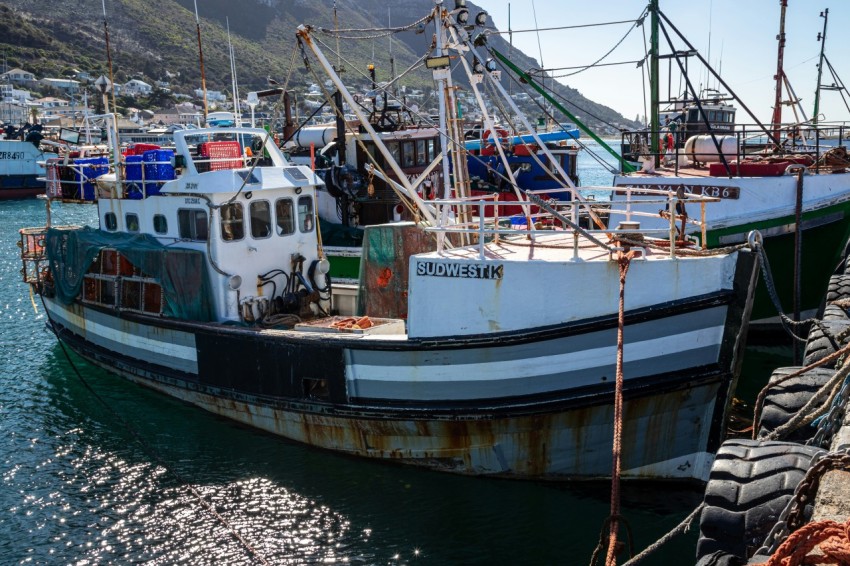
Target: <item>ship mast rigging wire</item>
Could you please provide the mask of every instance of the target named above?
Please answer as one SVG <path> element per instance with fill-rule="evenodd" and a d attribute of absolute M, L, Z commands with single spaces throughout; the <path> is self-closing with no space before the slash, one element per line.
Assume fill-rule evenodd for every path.
<path fill-rule="evenodd" d="M 612 48 L 593 63 L 584 67 L 579 68 L 579 70 L 569 73 L 558 75 L 550 76 L 552 79 L 563 78 L 575 75 L 597 66 L 602 66 L 598 64 L 605 59 L 619 47 L 624 42 L 634 29 L 641 27 L 648 13 L 645 8 L 644 10 L 638 19 L 634 20 L 632 25 L 623 36 Z M 541 68 L 542 66 L 542 53 L 541 56 Z M 539 34 L 538 36 L 538 44 L 539 42 Z"/>

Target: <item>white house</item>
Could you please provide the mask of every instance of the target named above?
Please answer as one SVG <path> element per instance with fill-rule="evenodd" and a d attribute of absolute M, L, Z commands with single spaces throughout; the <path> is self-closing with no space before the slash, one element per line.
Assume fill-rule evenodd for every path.
<path fill-rule="evenodd" d="M 148 96 L 152 91 L 153 87 L 149 84 L 143 81 L 136 79 L 132 79 L 124 84 L 122 90 L 123 94 L 134 97 L 139 96 Z"/>
<path fill-rule="evenodd" d="M 208 90 L 207 93 L 207 100 L 211 102 L 224 102 L 227 98 L 225 94 L 220 91 Z M 194 91 L 196 98 L 203 99 L 204 94 L 202 89 L 197 89 Z"/>
<path fill-rule="evenodd" d="M 70 93 L 74 93 L 79 92 L 80 82 L 72 79 L 62 78 L 44 78 L 39 81 L 40 84 Z"/>
<path fill-rule="evenodd" d="M 14 68 L 4 73 L 0 74 L 0 81 L 18 84 L 28 84 L 36 81 L 35 75 L 20 68 Z"/>

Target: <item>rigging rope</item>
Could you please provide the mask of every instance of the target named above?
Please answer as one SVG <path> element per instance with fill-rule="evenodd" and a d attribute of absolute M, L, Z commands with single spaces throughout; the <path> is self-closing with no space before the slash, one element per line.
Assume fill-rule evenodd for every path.
<path fill-rule="evenodd" d="M 614 435 L 612 447 L 612 482 L 611 486 L 610 531 L 605 566 L 616 566 L 616 555 L 620 513 L 620 483 L 623 423 L 623 394 L 624 380 L 623 369 L 625 310 L 625 283 L 631 260 L 637 255 L 637 251 L 620 251 L 617 258 L 619 271 L 619 294 L 615 390 L 614 403 Z"/>
<path fill-rule="evenodd" d="M 540 28 L 535 28 L 520 30 L 510 30 L 506 31 L 494 30 L 488 30 L 488 33 L 493 34 L 524 33 L 537 33 L 543 31 L 557 31 L 561 30 L 585 28 L 632 23 L 636 20 L 624 20 L 622 21 L 617 21 L 587 24 Z"/>
<path fill-rule="evenodd" d="M 624 35 L 612 48 L 593 63 L 579 70 L 565 74 L 552 76 L 553 79 L 558 78 L 563 78 L 572 76 L 578 74 L 596 66 L 618 48 L 636 27 L 642 27 L 644 20 L 648 13 L 645 9 L 640 16 L 628 30 Z"/>
<path fill-rule="evenodd" d="M 850 563 L 850 517 L 843 524 L 830 520 L 824 520 L 808 523 L 789 535 L 766 562 L 761 563 L 755 566 L 800 566 L 806 564 L 834 564 L 845 565 Z M 815 555 L 811 554 L 815 550 L 819 550 Z"/>
<path fill-rule="evenodd" d="M 410 30 L 424 25 L 432 20 L 434 12 L 432 11 L 427 15 L 412 23 L 402 26 L 379 28 L 363 28 L 333 29 L 322 27 L 312 28 L 324 34 L 338 37 L 342 39 L 351 39 L 355 40 L 368 39 L 375 39 Z M 380 35 L 362 36 L 348 36 L 342 35 L 348 33 L 376 33 Z"/>

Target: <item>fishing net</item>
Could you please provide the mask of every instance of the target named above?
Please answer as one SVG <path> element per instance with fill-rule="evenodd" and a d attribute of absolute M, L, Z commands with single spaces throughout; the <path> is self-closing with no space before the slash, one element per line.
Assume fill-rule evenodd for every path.
<path fill-rule="evenodd" d="M 211 295 L 204 254 L 200 251 L 166 247 L 148 234 L 110 233 L 88 227 L 72 230 L 48 229 L 45 244 L 49 267 L 55 283 L 56 299 L 65 304 L 72 304 L 80 294 L 84 281 L 84 277 L 103 249 L 114 249 L 139 272 L 141 277 L 153 279 L 161 286 L 163 293 L 163 314 L 172 318 L 204 322 L 214 320 L 214 310 L 210 299 Z"/>

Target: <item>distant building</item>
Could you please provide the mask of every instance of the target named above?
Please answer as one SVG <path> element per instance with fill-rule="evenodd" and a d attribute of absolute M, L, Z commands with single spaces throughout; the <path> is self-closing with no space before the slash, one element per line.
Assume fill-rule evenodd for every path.
<path fill-rule="evenodd" d="M 74 93 L 79 92 L 80 82 L 76 80 L 64 78 L 44 78 L 37 82 L 43 85 L 49 87 L 69 93 Z"/>
<path fill-rule="evenodd" d="M 38 108 L 38 114 L 40 118 L 46 120 L 61 117 L 82 116 L 87 112 L 91 113 L 91 109 L 85 107 L 78 103 L 69 103 L 69 101 L 54 97 L 46 97 L 34 100 L 32 104 Z"/>
<path fill-rule="evenodd" d="M 150 122 L 163 125 L 179 123 L 179 112 L 175 107 L 172 107 L 155 110 Z"/>
<path fill-rule="evenodd" d="M 30 85 L 36 81 L 35 75 L 20 68 L 14 68 L 0 75 L 0 81 L 10 83 L 25 85 Z"/>
<path fill-rule="evenodd" d="M 153 87 L 149 84 L 143 81 L 136 79 L 132 79 L 124 84 L 122 90 L 122 94 L 134 97 L 139 96 L 148 96 L 152 91 Z"/>
<path fill-rule="evenodd" d="M 220 91 L 208 90 L 207 93 L 207 100 L 211 102 L 223 102 L 227 100 L 226 95 Z M 202 89 L 196 89 L 194 92 L 196 97 L 203 100 L 204 94 Z"/>

